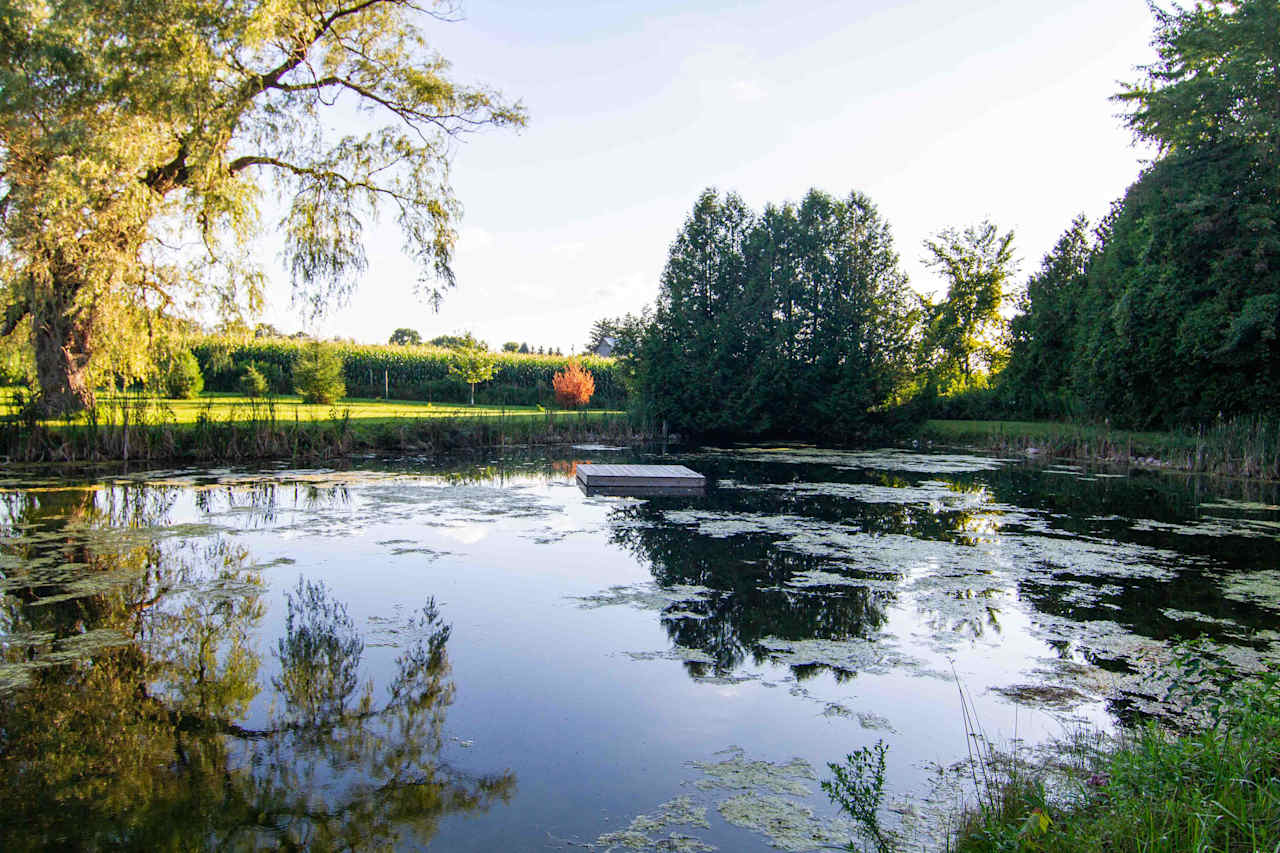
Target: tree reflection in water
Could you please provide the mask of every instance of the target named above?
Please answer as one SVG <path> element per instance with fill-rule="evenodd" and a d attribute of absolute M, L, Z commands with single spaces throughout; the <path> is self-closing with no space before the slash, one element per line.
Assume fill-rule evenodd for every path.
<path fill-rule="evenodd" d="M 759 665 L 773 656 L 761 640 L 875 641 L 885 627 L 891 607 L 911 591 L 902 573 L 886 573 L 883 563 L 861 566 L 856 549 L 840 560 L 778 545 L 778 534 L 765 531 L 708 535 L 665 519 L 667 509 L 688 509 L 683 503 L 655 500 L 621 506 L 612 516 L 611 539 L 647 564 L 657 585 L 665 590 L 682 585 L 707 588 L 710 592 L 664 608 L 661 621 L 674 645 L 706 652 L 713 662 L 688 661 L 684 664 L 693 678 L 726 678 L 749 662 Z M 750 520 L 762 516 L 800 516 L 816 528 L 827 523 L 838 536 L 854 531 L 873 536 L 908 536 L 966 547 L 990 542 L 1001 533 L 1000 513 L 987 508 L 991 496 L 984 484 L 946 481 L 945 492 L 970 496 L 955 503 L 867 501 L 852 500 L 837 489 L 834 494 L 772 486 L 787 479 L 774 469 L 761 488 L 714 489 L 697 509 Z M 1001 632 L 1000 611 L 1006 592 L 999 580 L 974 577 L 941 597 L 952 599 L 939 609 L 929 610 L 930 601 L 915 601 L 931 631 L 969 641 Z M 882 474 L 870 474 L 862 481 L 847 473 L 853 485 L 908 490 L 914 482 Z M 798 681 L 828 670 L 840 681 L 858 674 L 853 670 L 812 663 L 790 667 Z M 794 584 L 792 579 L 810 573 L 837 575 L 845 580 L 834 584 Z M 750 477 L 750 471 L 734 471 L 738 478 Z M 833 477 L 829 485 L 844 485 Z"/>
<path fill-rule="evenodd" d="M 771 656 L 759 642 L 766 638 L 843 640 L 872 638 L 884 625 L 893 593 L 853 586 L 818 591 L 787 586 L 787 581 L 799 572 L 832 568 L 829 560 L 777 548 L 769 535 L 740 535 L 731 539 L 694 534 L 688 528 L 665 523 L 661 501 L 625 505 L 615 512 L 611 538 L 648 564 L 658 586 L 665 588 L 680 585 L 707 587 L 711 592 L 705 597 L 676 603 L 665 609 L 661 622 L 675 645 L 704 651 L 714 663 L 687 662 L 686 667 L 694 677 L 727 677 L 749 660 L 760 665 Z M 827 668 L 814 665 L 791 667 L 796 678 L 805 679 Z M 856 674 L 847 670 L 833 670 L 840 680 Z"/>
<path fill-rule="evenodd" d="M 282 670 L 272 684 L 279 694 L 264 726 L 250 729 L 240 723 L 259 691 L 260 654 L 251 641 L 264 615 L 264 582 L 245 549 L 217 536 L 178 542 L 143 533 L 163 529 L 173 501 L 152 490 L 132 487 L 109 493 L 86 488 L 5 497 L 1 626 L 5 639 L 0 695 L 0 849 L 367 849 L 429 842 L 446 814 L 483 810 L 515 793 L 513 773 L 474 777 L 447 767 L 439 759 L 445 715 L 454 693 L 447 650 L 450 629 L 430 599 L 401 634 L 410 638 L 397 659 L 382 702 L 375 701 L 374 683 L 357 683 L 365 644 L 347 610 L 323 585 L 301 581 L 288 597 L 287 629 L 276 650 Z"/>

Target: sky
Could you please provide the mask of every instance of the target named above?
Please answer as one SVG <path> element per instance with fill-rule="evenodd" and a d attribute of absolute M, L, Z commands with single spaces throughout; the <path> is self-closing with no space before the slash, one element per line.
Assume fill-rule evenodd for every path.
<path fill-rule="evenodd" d="M 1110 97 L 1152 59 L 1152 20 L 1144 0 L 847 0 L 843 2 L 519 2 L 468 0 L 458 21 L 429 24 L 438 51 L 452 62 L 455 79 L 496 88 L 528 110 L 528 128 L 470 134 L 453 155 L 452 185 L 464 208 L 454 266 L 458 283 L 436 312 L 412 293 L 416 274 L 390 217 L 368 228 L 369 269 L 352 302 L 311 323 L 290 306 L 288 282 L 268 239 L 261 248 L 273 273 L 264 319 L 281 328 L 383 343 L 398 326 L 416 329 L 425 337 L 468 331 L 497 348 L 507 340 L 582 352 L 594 321 L 653 305 L 669 247 L 703 188 L 738 192 L 751 207 L 799 200 L 812 187 L 843 196 L 856 189 L 870 196 L 892 228 L 903 268 L 920 293 L 939 293 L 944 284 L 923 263 L 922 241 L 940 230 L 990 220 L 1014 232 L 1023 280 L 1078 212 L 1098 219 L 1125 190 L 1154 152 L 1134 145 Z"/>

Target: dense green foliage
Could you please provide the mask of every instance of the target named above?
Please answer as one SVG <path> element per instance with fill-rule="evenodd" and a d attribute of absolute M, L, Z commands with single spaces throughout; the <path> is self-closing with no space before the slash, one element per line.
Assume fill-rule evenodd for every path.
<path fill-rule="evenodd" d="M 592 327 L 588 341 L 584 349 L 585 353 L 598 353 L 604 346 L 609 346 L 609 355 L 619 358 L 626 358 L 638 353 L 641 341 L 652 318 L 647 309 L 639 314 L 627 314 L 614 318 L 604 318 L 595 322 Z"/>
<path fill-rule="evenodd" d="M 390 336 L 388 343 L 392 345 L 421 345 L 422 341 L 420 333 L 410 328 L 402 327 L 394 330 Z"/>
<path fill-rule="evenodd" d="M 345 395 L 346 391 L 342 373 L 343 367 L 342 359 L 337 353 L 317 342 L 313 342 L 301 350 L 297 361 L 293 367 L 293 376 L 297 391 L 306 403 L 333 403 Z"/>
<path fill-rule="evenodd" d="M 497 355 L 480 346 L 460 347 L 452 351 L 450 358 L 449 372 L 468 384 L 470 390 L 469 405 L 475 405 L 475 388 L 477 384 L 492 379 L 496 370 Z"/>
<path fill-rule="evenodd" d="M 1058 417 L 1071 414 L 1073 403 L 1070 387 L 1075 334 L 1076 309 L 1085 285 L 1086 274 L 1092 250 L 1087 219 L 1082 216 L 1076 218 L 1044 259 L 1040 269 L 1028 278 L 1021 311 L 1010 323 L 1010 358 L 1001 380 L 1012 397 L 1008 402 L 1013 409 L 1031 417 Z"/>
<path fill-rule="evenodd" d="M 971 385 L 976 372 L 993 372 L 1002 367 L 1007 348 L 1000 309 L 1005 303 L 1014 269 L 1012 232 L 1001 233 L 993 223 L 986 221 L 963 230 L 947 229 L 925 243 L 928 264 L 941 272 L 947 284 L 946 296 L 939 304 L 927 303 L 925 310 L 925 351 L 929 359 L 931 377 L 945 390 L 954 384 Z"/>
<path fill-rule="evenodd" d="M 239 382 L 239 391 L 247 397 L 254 399 L 265 396 L 271 391 L 270 386 L 266 378 L 256 365 L 250 363 L 244 369 Z"/>
<path fill-rule="evenodd" d="M 1076 338 L 1072 368 L 1073 389 L 1088 411 L 1140 427 L 1209 422 L 1220 416 L 1276 410 L 1280 395 L 1280 222 L 1275 173 L 1267 180 L 1252 178 L 1253 166 L 1240 148 L 1218 148 L 1211 151 L 1172 155 L 1156 164 L 1128 193 L 1092 262 L 1075 314 Z"/>
<path fill-rule="evenodd" d="M 1201 728 L 1175 737 L 1153 721 L 1143 725 L 1100 756 L 1087 756 L 1073 785 L 1051 791 L 1037 773 L 993 776 L 992 790 L 980 810 L 970 814 L 952 848 L 959 853 L 987 853 L 991 851 L 1053 850 L 1068 853 L 1100 851 L 1170 853 L 1195 850 L 1227 853 L 1275 850 L 1280 834 L 1280 726 L 1280 681 L 1274 673 L 1257 680 L 1238 682 L 1235 673 L 1224 674 L 1225 687 L 1205 687 L 1190 698 L 1210 708 Z"/>
<path fill-rule="evenodd" d="M 428 341 L 428 345 L 448 349 L 455 349 L 483 347 L 487 348 L 485 342 L 476 339 L 472 333 L 468 332 L 460 335 L 446 334 L 437 336 Z"/>
<path fill-rule="evenodd" d="M 735 194 L 702 193 L 670 250 L 653 322 L 641 347 L 641 387 L 652 414 L 680 431 L 741 435 L 784 433 L 844 440 L 863 433 L 902 391 L 912 376 L 918 320 L 915 301 L 907 287 L 888 228 L 869 199 L 857 192 L 842 200 L 813 189 L 799 205 L 768 206 L 758 217 Z"/>
<path fill-rule="evenodd" d="M 1158 14 L 1158 61 L 1146 69 L 1146 81 L 1126 88 L 1117 98 L 1129 108 L 1128 123 L 1139 137 L 1158 144 L 1164 156 L 1143 173 L 1091 239 L 1083 219 L 1075 220 L 1028 285 L 1025 314 L 1012 322 L 1013 358 L 987 413 L 1030 417 L 1078 414 L 1135 427 L 1197 426 L 1240 415 L 1272 413 L 1280 409 L 1280 96 L 1280 5 L 1271 0 L 1247 0 L 1237 3 L 1209 3 Z"/>
<path fill-rule="evenodd" d="M 450 351 L 434 347 L 390 346 L 324 343 L 342 358 L 344 380 L 350 397 L 383 397 L 385 385 L 393 399 L 463 403 L 469 399 L 467 383 L 449 373 Z M 210 336 L 197 341 L 192 348 L 203 369 L 209 391 L 239 391 L 237 381 L 245 365 L 252 362 L 267 379 L 273 393 L 293 393 L 293 368 L 306 342 L 290 339 L 248 339 L 235 341 Z M 553 404 L 552 376 L 568 363 L 564 357 L 504 353 L 496 355 L 496 370 L 492 381 L 477 389 L 477 402 L 514 405 Z M 579 360 L 592 374 L 597 385 L 593 405 L 603 408 L 622 408 L 628 397 L 615 360 L 587 356 Z"/>

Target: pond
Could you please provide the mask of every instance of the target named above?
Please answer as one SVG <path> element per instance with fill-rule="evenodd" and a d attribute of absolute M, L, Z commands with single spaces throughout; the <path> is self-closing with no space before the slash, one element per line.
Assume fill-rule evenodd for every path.
<path fill-rule="evenodd" d="M 662 456 L 588 448 L 469 461 L 371 460 L 347 470 L 187 470 L 69 476 L 8 474 L 0 484 L 0 771 L 0 848 L 254 848 L 499 850 L 812 850 L 854 837 L 819 788 L 829 762 L 882 739 L 888 746 L 886 820 L 928 845 L 954 795 L 955 764 L 968 754 L 961 689 L 991 741 L 1041 744 L 1084 722 L 1104 730 L 1139 715 L 1169 713 L 1158 672 L 1183 640 L 1204 635 L 1208 651 L 1244 671 L 1269 666 L 1280 652 L 1280 507 L 1273 486 L 909 450 L 839 451 L 787 446 L 711 448 Z M 709 476 L 705 496 L 588 497 L 573 482 L 581 461 L 682 463 Z"/>

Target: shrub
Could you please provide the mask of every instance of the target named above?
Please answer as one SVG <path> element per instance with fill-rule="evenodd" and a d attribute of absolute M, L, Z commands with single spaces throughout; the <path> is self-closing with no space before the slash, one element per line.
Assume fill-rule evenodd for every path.
<path fill-rule="evenodd" d="M 336 351 L 316 342 L 302 349 L 293 370 L 294 378 L 298 393 L 302 395 L 304 403 L 333 403 L 345 395 L 346 391 L 343 375 L 342 359 Z"/>
<path fill-rule="evenodd" d="M 260 363 L 256 361 L 249 362 L 266 380 L 268 392 L 275 394 L 286 394 L 291 390 L 291 384 L 279 365 L 274 363 Z"/>
<path fill-rule="evenodd" d="M 570 360 L 563 370 L 554 374 L 552 382 L 555 391 L 557 403 L 564 408 L 574 408 L 587 405 L 595 391 L 594 378 L 590 372 L 585 370 L 574 360 Z"/>
<path fill-rule="evenodd" d="M 203 389 L 204 383 L 198 362 L 191 352 L 184 349 L 168 357 L 161 365 L 161 383 L 164 394 L 171 398 L 189 399 L 197 397 Z"/>
<path fill-rule="evenodd" d="M 241 392 L 247 397 L 254 398 L 265 396 L 269 390 L 269 384 L 262 372 L 258 370 L 255 364 L 249 363 L 244 369 L 239 382 Z"/>

